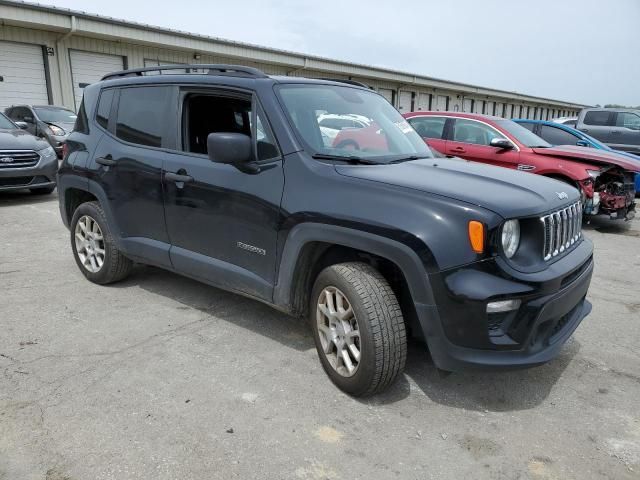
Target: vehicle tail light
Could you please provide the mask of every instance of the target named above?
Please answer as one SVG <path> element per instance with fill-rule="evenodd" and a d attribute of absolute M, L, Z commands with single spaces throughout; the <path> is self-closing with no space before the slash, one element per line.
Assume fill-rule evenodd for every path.
<path fill-rule="evenodd" d="M 477 253 L 484 253 L 485 231 L 484 224 L 480 222 L 476 221 L 470 221 L 468 225 L 468 231 L 470 243 L 473 251 Z"/>

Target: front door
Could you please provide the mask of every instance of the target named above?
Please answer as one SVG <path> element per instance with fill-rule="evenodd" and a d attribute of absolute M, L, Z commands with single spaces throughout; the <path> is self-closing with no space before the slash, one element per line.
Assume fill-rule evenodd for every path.
<path fill-rule="evenodd" d="M 169 153 L 164 164 L 165 217 L 171 245 L 170 257 L 175 269 L 190 276 L 263 299 L 271 300 L 275 274 L 277 232 L 279 228 L 280 205 L 284 184 L 282 160 L 267 121 L 251 94 L 242 92 L 214 90 L 186 90 L 181 91 L 181 152 Z M 254 140 L 255 168 L 242 170 L 232 165 L 216 163 L 207 156 L 207 135 L 215 132 L 232 132 L 250 135 Z"/>
<path fill-rule="evenodd" d="M 451 136 L 446 145 L 446 155 L 454 156 L 466 159 L 495 165 L 510 168 L 517 168 L 519 160 L 519 153 L 516 148 L 509 150 L 490 146 L 491 140 L 495 138 L 507 139 L 494 128 L 487 124 L 469 119 L 456 118 L 451 129 Z"/>

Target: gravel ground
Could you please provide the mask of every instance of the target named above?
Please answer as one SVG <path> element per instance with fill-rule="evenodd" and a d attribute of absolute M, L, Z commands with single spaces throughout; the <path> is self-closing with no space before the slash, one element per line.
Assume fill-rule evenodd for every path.
<path fill-rule="evenodd" d="M 585 232 L 595 243 L 596 269 L 589 296 L 595 308 L 555 361 L 535 369 L 504 373 L 439 375 L 423 346 L 411 344 L 406 373 L 389 392 L 368 400 L 351 399 L 332 386 L 319 365 L 311 338 L 304 325 L 261 304 L 151 267 L 138 267 L 128 281 L 102 288 L 86 281 L 72 259 L 68 233 L 59 219 L 56 195 L 38 198 L 25 194 L 0 194 L 0 372 L 0 480 L 203 479 L 426 479 L 430 478 L 511 479 L 640 479 L 640 279 L 640 222 L 595 221 Z"/>

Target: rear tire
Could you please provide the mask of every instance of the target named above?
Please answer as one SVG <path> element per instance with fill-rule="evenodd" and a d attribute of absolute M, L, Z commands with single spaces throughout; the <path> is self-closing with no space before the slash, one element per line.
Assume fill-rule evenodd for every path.
<path fill-rule="evenodd" d="M 70 229 L 72 250 L 77 264 L 84 276 L 93 283 L 104 285 L 122 280 L 130 274 L 134 263 L 122 254 L 116 247 L 104 213 L 99 203 L 95 202 L 88 202 L 80 205 L 73 214 Z"/>
<path fill-rule="evenodd" d="M 52 187 L 44 187 L 34 188 L 30 189 L 30 193 L 36 195 L 45 195 L 53 193 L 56 187 L 54 186 L 50 186 Z"/>
<path fill-rule="evenodd" d="M 353 396 L 368 396 L 383 391 L 395 381 L 405 367 L 407 350 L 405 324 L 397 298 L 388 283 L 377 270 L 365 263 L 350 262 L 328 266 L 318 275 L 312 292 L 310 310 L 310 321 L 318 354 L 324 370 L 337 387 Z"/>

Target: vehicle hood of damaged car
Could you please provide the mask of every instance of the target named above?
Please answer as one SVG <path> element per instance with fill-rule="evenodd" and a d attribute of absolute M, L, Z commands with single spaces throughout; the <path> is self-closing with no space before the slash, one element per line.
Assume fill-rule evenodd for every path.
<path fill-rule="evenodd" d="M 579 194 L 576 189 L 565 183 L 538 175 L 454 158 L 430 158 L 387 165 L 335 165 L 336 171 L 344 176 L 408 188 L 465 202 L 490 210 L 505 218 L 524 217 L 541 214 L 561 208 L 579 200 Z"/>
<path fill-rule="evenodd" d="M 640 163 L 617 153 L 597 149 L 566 145 L 547 148 L 533 148 L 533 151 L 537 154 L 545 155 L 580 161 L 586 163 L 590 163 L 600 165 L 615 165 L 625 170 L 640 173 Z"/>

